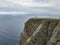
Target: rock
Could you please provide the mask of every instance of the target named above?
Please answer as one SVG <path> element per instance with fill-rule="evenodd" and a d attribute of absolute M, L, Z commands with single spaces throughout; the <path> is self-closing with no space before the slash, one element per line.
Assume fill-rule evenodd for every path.
<path fill-rule="evenodd" d="M 44 18 L 38 18 L 34 19 L 36 18 L 32 18 L 30 19 L 25 23 L 25 27 L 23 32 L 21 33 L 19 45 L 59 45 L 60 43 L 60 19 L 56 19 Z"/>

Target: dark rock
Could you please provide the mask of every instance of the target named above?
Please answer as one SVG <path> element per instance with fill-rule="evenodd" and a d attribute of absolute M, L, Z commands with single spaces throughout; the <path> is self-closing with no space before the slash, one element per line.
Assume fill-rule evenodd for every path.
<path fill-rule="evenodd" d="M 59 45 L 60 43 L 60 19 L 56 19 L 44 18 L 36 18 L 38 19 L 33 18 L 31 19 L 30 19 L 25 23 L 25 27 L 23 32 L 22 32 L 20 40 L 19 45 Z"/>

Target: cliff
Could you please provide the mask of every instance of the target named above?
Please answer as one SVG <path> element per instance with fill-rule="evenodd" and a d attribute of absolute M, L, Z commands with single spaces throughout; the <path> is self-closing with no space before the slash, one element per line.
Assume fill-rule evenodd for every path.
<path fill-rule="evenodd" d="M 60 45 L 60 19 L 56 19 L 44 18 L 32 18 L 28 20 L 25 24 L 24 30 L 21 34 L 19 45 Z"/>

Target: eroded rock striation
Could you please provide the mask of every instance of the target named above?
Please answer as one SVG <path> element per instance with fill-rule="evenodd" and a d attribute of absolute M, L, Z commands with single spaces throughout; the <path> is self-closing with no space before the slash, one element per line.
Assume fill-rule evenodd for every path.
<path fill-rule="evenodd" d="M 44 18 L 32 18 L 28 20 L 25 24 L 24 30 L 21 34 L 19 45 L 60 45 L 60 19 L 56 19 Z"/>

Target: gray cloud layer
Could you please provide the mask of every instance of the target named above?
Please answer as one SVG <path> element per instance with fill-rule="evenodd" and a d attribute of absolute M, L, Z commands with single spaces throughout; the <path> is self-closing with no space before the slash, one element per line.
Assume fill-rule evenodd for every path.
<path fill-rule="evenodd" d="M 60 0 L 0 0 L 0 12 L 19 12 L 32 13 L 49 13 L 56 14 L 54 13 L 59 14 L 60 14 Z"/>

